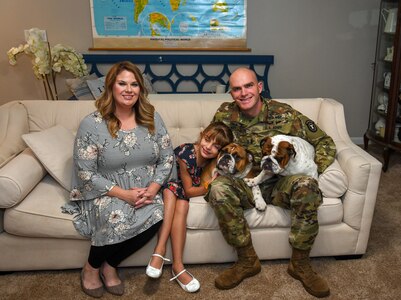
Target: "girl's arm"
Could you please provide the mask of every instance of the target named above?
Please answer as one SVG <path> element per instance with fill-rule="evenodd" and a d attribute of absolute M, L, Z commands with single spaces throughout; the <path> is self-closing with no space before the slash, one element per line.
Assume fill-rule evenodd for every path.
<path fill-rule="evenodd" d="M 196 187 L 194 186 L 193 185 L 192 179 L 189 173 L 188 173 L 186 164 L 182 160 L 178 158 L 177 160 L 179 164 L 180 168 L 180 173 L 183 186 L 185 193 L 188 198 L 205 195 L 207 191 L 203 186 Z"/>

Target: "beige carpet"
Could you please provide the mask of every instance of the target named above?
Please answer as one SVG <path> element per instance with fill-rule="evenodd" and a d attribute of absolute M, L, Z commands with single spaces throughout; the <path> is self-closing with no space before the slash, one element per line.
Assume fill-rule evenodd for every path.
<path fill-rule="evenodd" d="M 316 258 L 312 260 L 314 266 L 317 271 L 327 278 L 331 288 L 331 296 L 326 299 L 381 299 L 401 299 L 401 183 L 400 179 L 401 171 L 401 154 L 393 154 L 388 171 L 382 174 L 375 213 L 367 253 L 360 259 L 339 261 L 332 258 Z M 117 299 L 275 299 L 315 299 L 304 291 L 300 283 L 289 276 L 286 271 L 288 260 L 276 260 L 274 261 L 263 261 L 262 273 L 246 280 L 236 288 L 226 291 L 217 290 L 214 286 L 214 279 L 217 274 L 229 265 L 225 264 L 207 265 L 192 265 L 187 268 L 201 281 L 201 289 L 198 293 L 191 295 L 186 293 L 174 282 L 169 282 L 171 267 L 167 265 L 161 279 L 156 281 L 148 279 L 144 273 L 144 268 L 125 268 L 120 271 L 126 279 L 126 292 L 124 296 Z M 89 299 L 81 291 L 79 281 L 79 270 L 64 270 L 58 271 L 18 272 L 8 275 L 0 276 L 0 299 Z M 372 146 L 370 152 L 381 160 L 381 153 L 377 147 Z M 103 299 L 115 299 L 115 297 L 106 293 Z"/>

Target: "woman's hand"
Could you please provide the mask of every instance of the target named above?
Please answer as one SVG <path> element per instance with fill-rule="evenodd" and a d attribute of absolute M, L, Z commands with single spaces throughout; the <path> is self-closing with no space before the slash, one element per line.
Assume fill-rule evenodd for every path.
<path fill-rule="evenodd" d="M 148 204 L 152 203 L 152 200 L 148 199 L 146 195 L 145 194 L 147 190 L 147 188 L 133 188 L 126 190 L 118 186 L 114 186 L 107 194 L 107 195 L 112 197 L 116 197 L 128 203 L 136 208 L 138 208 Z"/>
<path fill-rule="evenodd" d="M 152 203 L 155 197 L 161 186 L 156 183 L 151 183 L 148 187 L 144 188 L 132 188 L 128 190 L 123 189 L 118 186 L 114 186 L 107 194 L 107 195 L 112 197 L 116 197 L 124 201 L 125 201 L 133 206 L 138 209 L 139 208 Z"/>
<path fill-rule="evenodd" d="M 133 188 L 129 190 L 132 191 L 134 195 L 134 202 L 133 204 L 136 209 L 137 209 L 146 205 L 153 203 L 153 197 L 150 197 L 150 195 L 147 190 L 147 188 Z"/>
<path fill-rule="evenodd" d="M 154 182 L 153 182 L 145 189 L 140 189 L 140 191 L 138 193 L 139 200 L 135 203 L 135 208 L 139 208 L 146 205 L 153 203 L 155 197 L 161 187 L 160 185 Z"/>
<path fill-rule="evenodd" d="M 161 187 L 160 185 L 154 182 L 152 182 L 148 187 L 146 190 L 145 196 L 148 198 L 152 200 L 154 200 L 154 199 L 156 195 L 159 191 Z"/>

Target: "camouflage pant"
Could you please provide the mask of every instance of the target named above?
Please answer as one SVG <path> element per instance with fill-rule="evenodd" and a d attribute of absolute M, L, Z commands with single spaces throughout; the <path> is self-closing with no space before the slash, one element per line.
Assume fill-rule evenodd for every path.
<path fill-rule="evenodd" d="M 267 202 L 280 207 L 291 210 L 291 228 L 289 238 L 290 245 L 294 248 L 305 250 L 311 249 L 318 232 L 317 210 L 322 201 L 322 196 L 317 181 L 312 178 L 300 175 L 294 175 L 285 177 L 275 178 L 269 182 L 265 183 L 261 186 L 262 193 Z M 248 245 L 251 239 L 249 226 L 244 216 L 244 210 L 255 207 L 251 188 L 246 185 L 243 180 L 220 176 L 213 181 L 205 198 L 214 210 L 218 220 L 220 228 L 227 243 L 234 247 L 242 247 Z"/>

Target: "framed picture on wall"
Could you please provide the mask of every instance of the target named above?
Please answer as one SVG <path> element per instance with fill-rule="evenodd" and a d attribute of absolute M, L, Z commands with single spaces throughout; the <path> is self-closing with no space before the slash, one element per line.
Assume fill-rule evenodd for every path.
<path fill-rule="evenodd" d="M 90 0 L 91 10 L 91 19 L 93 39 L 93 50 L 193 50 L 248 51 L 246 43 L 247 0 L 171 0 L 167 1 L 151 0 Z"/>

